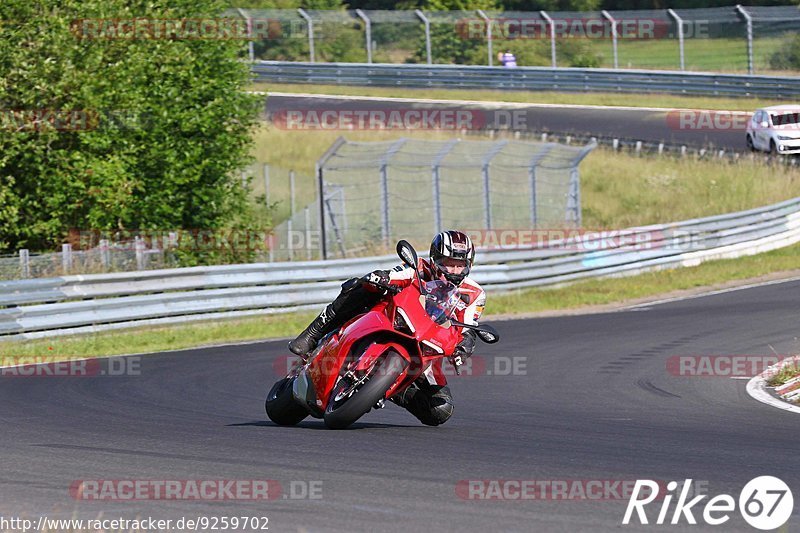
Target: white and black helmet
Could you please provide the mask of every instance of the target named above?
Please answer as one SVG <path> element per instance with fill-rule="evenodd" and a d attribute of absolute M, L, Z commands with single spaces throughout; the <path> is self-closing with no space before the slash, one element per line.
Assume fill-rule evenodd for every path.
<path fill-rule="evenodd" d="M 442 275 L 449 281 L 458 286 L 469 273 L 474 259 L 475 251 L 473 244 L 469 236 L 460 231 L 454 230 L 447 230 L 436 235 L 431 243 L 430 254 L 431 263 L 437 274 Z M 464 261 L 464 270 L 459 274 L 449 274 L 443 264 L 444 259 L 452 259 Z"/>

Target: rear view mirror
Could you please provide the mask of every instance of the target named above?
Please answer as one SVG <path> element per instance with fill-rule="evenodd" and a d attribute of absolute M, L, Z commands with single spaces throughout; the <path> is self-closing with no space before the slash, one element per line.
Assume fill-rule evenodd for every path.
<path fill-rule="evenodd" d="M 482 341 L 488 344 L 492 344 L 498 342 L 500 339 L 499 333 L 492 327 L 488 325 L 481 325 L 476 331 L 477 335 L 481 338 Z"/>
<path fill-rule="evenodd" d="M 399 256 L 406 265 L 416 270 L 418 262 L 418 258 L 417 254 L 415 250 L 411 244 L 404 240 L 400 240 L 397 244 L 397 248 L 396 249 Z"/>

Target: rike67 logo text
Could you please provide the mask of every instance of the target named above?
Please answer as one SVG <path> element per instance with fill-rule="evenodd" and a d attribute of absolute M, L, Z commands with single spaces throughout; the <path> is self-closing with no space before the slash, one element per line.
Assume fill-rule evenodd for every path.
<path fill-rule="evenodd" d="M 658 525 L 687 523 L 693 525 L 698 523 L 694 513 L 698 513 L 706 524 L 714 526 L 724 524 L 731 519 L 731 514 L 737 509 L 737 502 L 732 495 L 722 494 L 713 497 L 701 504 L 708 496 L 704 494 L 691 497 L 692 479 L 686 479 L 681 487 L 677 481 L 672 481 L 667 484 L 667 492 L 661 503 L 657 518 L 654 523 Z M 771 530 L 779 528 L 788 521 L 793 511 L 793 497 L 788 485 L 778 478 L 771 476 L 760 476 L 749 481 L 740 492 L 738 499 L 738 511 L 749 525 L 760 530 Z M 637 480 L 627 506 L 622 524 L 627 525 L 638 520 L 639 524 L 646 525 L 651 523 L 645 509 L 650 504 L 659 498 L 659 484 L 652 480 Z M 677 500 L 670 517 L 670 508 L 675 495 Z"/>

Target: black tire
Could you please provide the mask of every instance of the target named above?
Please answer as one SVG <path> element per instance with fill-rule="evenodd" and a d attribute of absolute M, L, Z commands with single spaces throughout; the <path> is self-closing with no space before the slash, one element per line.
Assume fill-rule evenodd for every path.
<path fill-rule="evenodd" d="M 751 135 L 748 134 L 746 137 L 746 144 L 748 149 L 752 152 L 756 151 Z"/>
<path fill-rule="evenodd" d="M 769 150 L 770 155 L 778 155 L 778 152 L 777 147 L 773 139 L 770 142 L 770 152 Z"/>
<path fill-rule="evenodd" d="M 349 384 L 344 380 L 340 380 L 332 391 L 324 416 L 325 425 L 332 429 L 343 429 L 348 427 L 369 411 L 377 402 L 385 397 L 386 392 L 402 373 L 408 363 L 400 354 L 392 350 L 388 350 L 383 358 L 376 363 L 367 379 L 352 395 L 337 402 L 335 397 Z"/>
<path fill-rule="evenodd" d="M 292 393 L 292 385 L 295 378 L 284 378 L 275 383 L 268 393 L 265 403 L 265 408 L 267 416 L 271 420 L 277 424 L 287 426 L 292 426 L 297 424 L 308 416 L 308 411 L 296 402 Z"/>

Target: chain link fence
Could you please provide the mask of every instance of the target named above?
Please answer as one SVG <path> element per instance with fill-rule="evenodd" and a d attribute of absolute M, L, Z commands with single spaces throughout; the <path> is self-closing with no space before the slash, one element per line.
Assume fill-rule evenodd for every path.
<path fill-rule="evenodd" d="M 470 232 L 527 227 L 578 227 L 581 223 L 578 163 L 597 145 L 592 143 L 582 147 L 511 140 L 471 141 L 456 139 L 445 141 L 423 141 L 403 138 L 384 142 L 351 142 L 340 137 L 318 163 L 318 175 L 325 191 L 321 244 L 323 257 L 344 257 L 387 253 L 398 239 L 407 239 L 419 247 L 427 244 L 435 233 L 452 227 Z"/>
<path fill-rule="evenodd" d="M 520 66 L 639 68 L 748 72 L 771 70 L 798 70 L 788 59 L 789 48 L 800 30 L 800 10 L 793 6 L 732 6 L 713 8 L 576 12 L 516 11 L 509 12 L 389 10 L 229 10 L 225 15 L 246 18 L 253 38 L 249 51 L 251 59 L 323 62 L 411 63 L 499 65 L 498 53 L 508 50 L 514 53 Z"/>

